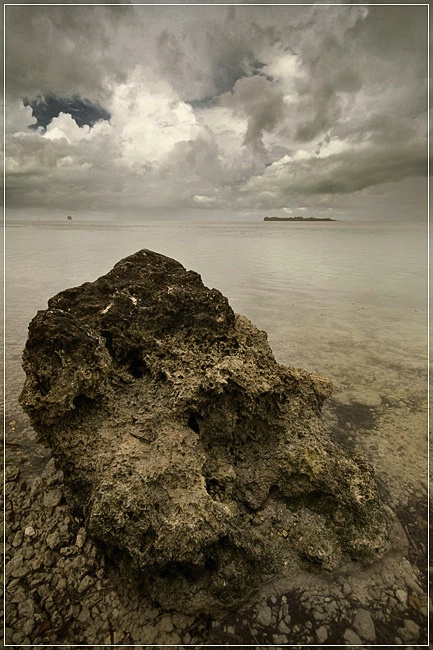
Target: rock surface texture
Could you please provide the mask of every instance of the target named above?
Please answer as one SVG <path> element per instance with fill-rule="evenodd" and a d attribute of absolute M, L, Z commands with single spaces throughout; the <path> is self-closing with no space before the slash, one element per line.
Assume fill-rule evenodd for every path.
<path fill-rule="evenodd" d="M 119 262 L 105 277 L 55 295 L 31 323 L 23 359 L 27 377 L 20 401 L 42 439 L 48 442 L 63 472 L 71 504 L 83 514 L 89 536 L 132 574 L 148 593 L 162 605 L 187 612 L 216 611 L 238 604 L 269 575 L 308 567 L 331 570 L 349 558 L 366 560 L 378 558 L 388 548 L 388 522 L 370 468 L 347 455 L 329 436 L 320 418 L 321 406 L 332 390 L 329 379 L 276 363 L 264 334 L 245 318 L 235 314 L 219 290 L 205 288 L 199 275 L 169 258 L 145 249 Z"/>

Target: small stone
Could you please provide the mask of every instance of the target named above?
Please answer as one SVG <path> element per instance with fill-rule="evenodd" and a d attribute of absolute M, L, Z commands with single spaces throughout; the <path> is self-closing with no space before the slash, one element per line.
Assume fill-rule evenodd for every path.
<path fill-rule="evenodd" d="M 287 635 L 288 634 L 289 634 L 291 630 L 284 620 L 281 620 L 278 626 L 278 630 L 282 633 Z"/>
<path fill-rule="evenodd" d="M 328 637 L 328 632 L 326 627 L 324 626 L 320 626 L 316 631 L 316 635 L 317 641 L 320 645 L 321 644 L 325 643 Z"/>
<path fill-rule="evenodd" d="M 30 546 L 27 545 L 24 549 L 23 553 L 24 557 L 25 560 L 29 560 L 33 558 L 35 556 L 35 552 L 34 547 Z"/>
<path fill-rule="evenodd" d="M 337 613 L 338 607 L 337 603 L 334 601 L 332 601 L 327 604 L 326 611 L 328 617 L 332 617 Z"/>
<path fill-rule="evenodd" d="M 56 605 L 52 596 L 51 595 L 47 597 L 45 601 L 44 606 L 47 612 L 52 613 L 55 611 Z"/>
<path fill-rule="evenodd" d="M 36 532 L 33 526 L 27 526 L 24 531 L 24 535 L 28 537 L 32 537 L 36 535 Z"/>
<path fill-rule="evenodd" d="M 50 567 L 54 565 L 56 560 L 56 558 L 54 554 L 51 550 L 48 550 L 44 553 L 43 558 L 44 564 L 46 567 Z"/>
<path fill-rule="evenodd" d="M 84 606 L 83 607 L 80 613 L 77 618 L 77 620 L 83 623 L 86 623 L 90 617 L 90 612 L 88 608 Z"/>
<path fill-rule="evenodd" d="M 158 623 L 158 628 L 163 632 L 168 633 L 172 632 L 174 628 L 170 617 L 166 615 L 162 617 Z"/>
<path fill-rule="evenodd" d="M 78 549 L 75 547 L 64 547 L 60 549 L 60 554 L 65 557 L 68 557 L 77 553 Z"/>
<path fill-rule="evenodd" d="M 362 641 L 358 635 L 352 630 L 348 628 L 344 633 L 344 638 L 346 646 L 347 645 L 363 645 Z"/>
<path fill-rule="evenodd" d="M 94 583 L 94 579 L 90 576 L 89 575 L 85 575 L 79 584 L 77 590 L 79 594 L 83 593 Z"/>
<path fill-rule="evenodd" d="M 372 642 L 375 641 L 376 637 L 375 627 L 372 618 L 370 614 L 367 610 L 363 609 L 358 609 L 355 614 L 353 625 L 355 630 L 363 640 Z"/>
<path fill-rule="evenodd" d="M 8 482 L 14 482 L 19 476 L 20 472 L 18 467 L 16 466 L 8 465 L 6 468 L 5 477 L 5 481 Z"/>
<path fill-rule="evenodd" d="M 40 570 L 43 566 L 43 558 L 36 558 L 40 560 L 37 564 L 35 559 L 31 566 L 34 569 L 35 573 L 30 574 L 29 579 L 28 577 L 30 587 L 34 588 L 38 586 L 47 579 L 44 573 L 40 572 Z"/>
<path fill-rule="evenodd" d="M 65 578 L 61 577 L 60 576 L 57 585 L 57 591 L 60 592 L 64 591 L 66 589 L 67 585 Z"/>
<path fill-rule="evenodd" d="M 57 506 L 61 502 L 63 495 L 62 491 L 59 489 L 54 489 L 44 494 L 43 503 L 46 508 L 52 508 Z"/>
<path fill-rule="evenodd" d="M 6 567 L 6 576 L 9 576 L 13 578 L 18 578 L 22 577 L 27 574 L 28 570 L 24 565 L 22 552 L 18 551 L 17 553 L 11 560 Z"/>
<path fill-rule="evenodd" d="M 404 577 L 406 585 L 412 592 L 417 594 L 421 596 L 423 592 L 419 585 L 414 578 L 406 573 Z"/>
<path fill-rule="evenodd" d="M 407 601 L 407 593 L 403 590 L 399 590 L 396 590 L 395 595 L 398 600 L 402 605 L 406 605 Z"/>
<path fill-rule="evenodd" d="M 264 626 L 270 626 L 272 622 L 272 610 L 268 607 L 266 603 L 259 607 L 257 612 L 256 621 L 259 625 Z"/>
<path fill-rule="evenodd" d="M 275 645 L 283 645 L 287 643 L 287 637 L 284 635 L 273 635 L 273 641 Z"/>
<path fill-rule="evenodd" d="M 58 532 L 59 531 L 54 531 L 54 532 L 48 535 L 46 539 L 47 546 L 52 550 L 59 547 L 61 544 L 60 536 Z"/>
<path fill-rule="evenodd" d="M 169 638 L 171 647 L 172 646 L 178 646 L 181 642 L 181 636 L 177 632 L 173 632 Z"/>
<path fill-rule="evenodd" d="M 12 542 L 12 546 L 15 548 L 21 545 L 23 541 L 23 533 L 20 529 L 15 535 L 13 540 Z"/>
<path fill-rule="evenodd" d="M 80 549 L 83 547 L 86 540 L 87 534 L 85 528 L 80 528 L 77 534 L 75 545 Z"/>
<path fill-rule="evenodd" d="M 352 589 L 349 583 L 344 583 L 342 589 L 343 593 L 347 596 L 351 594 L 352 593 Z"/>
<path fill-rule="evenodd" d="M 120 645 L 120 643 L 122 636 L 122 631 L 120 630 L 114 630 L 113 635 L 113 645 Z"/>
<path fill-rule="evenodd" d="M 404 622 L 404 627 L 398 629 L 397 634 L 406 642 L 410 643 L 414 643 L 418 641 L 420 630 L 419 626 L 412 620 L 406 619 Z"/>
<path fill-rule="evenodd" d="M 21 646 L 24 640 L 24 637 L 22 631 L 20 630 L 19 632 L 15 632 L 12 637 L 12 643 L 17 645 Z"/>

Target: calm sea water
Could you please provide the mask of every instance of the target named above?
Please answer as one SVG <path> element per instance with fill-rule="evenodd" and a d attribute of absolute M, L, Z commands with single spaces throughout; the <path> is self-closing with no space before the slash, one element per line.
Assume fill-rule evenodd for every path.
<path fill-rule="evenodd" d="M 120 225 L 112 223 L 9 223 L 6 227 L 6 388 L 7 422 L 13 421 L 9 440 L 33 435 L 16 401 L 24 379 L 20 361 L 29 322 L 38 309 L 46 308 L 47 299 L 63 289 L 93 280 L 105 273 L 120 259 L 142 248 L 154 250 L 176 259 L 187 267 L 200 273 L 205 285 L 220 289 L 235 310 L 249 317 L 256 326 L 267 331 L 270 344 L 279 362 L 316 371 L 331 377 L 336 388 L 331 405 L 357 408 L 357 413 L 374 413 L 374 424 L 357 423 L 365 435 L 361 442 L 376 464 L 378 472 L 397 485 L 423 483 L 426 475 L 427 343 L 427 231 L 426 224 L 355 222 L 305 224 L 279 223 L 180 223 L 166 222 Z M 413 465 L 413 445 L 418 459 L 412 475 L 406 467 L 403 480 L 398 476 L 404 459 Z M 330 409 L 329 418 L 335 420 L 337 411 Z"/>

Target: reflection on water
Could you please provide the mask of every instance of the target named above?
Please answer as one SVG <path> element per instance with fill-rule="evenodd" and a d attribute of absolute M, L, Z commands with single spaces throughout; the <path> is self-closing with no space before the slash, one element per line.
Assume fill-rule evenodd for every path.
<path fill-rule="evenodd" d="M 7 383 L 6 391 L 8 418 L 17 423 L 7 440 L 14 445 L 21 434 L 28 441 L 31 432 L 16 402 L 23 380 L 20 360 L 28 323 L 38 310 L 46 308 L 47 299 L 63 289 L 93 280 L 105 273 L 120 259 L 142 248 L 148 248 L 170 256 L 200 273 L 206 286 L 219 288 L 236 311 L 249 317 L 258 327 L 267 331 L 272 349 L 280 362 L 317 371 L 332 377 L 336 392 L 324 413 L 344 443 L 356 446 L 370 457 L 378 472 L 388 484 L 395 500 L 403 498 L 406 488 L 423 489 L 426 480 L 427 336 L 427 238 L 425 224 L 350 222 L 312 224 L 272 223 L 147 223 L 136 225 L 61 223 L 38 223 L 9 223 L 6 229 L 6 299 Z M 350 423 L 349 409 L 368 408 L 375 419 Z M 338 415 L 344 405 L 346 416 L 342 419 Z"/>

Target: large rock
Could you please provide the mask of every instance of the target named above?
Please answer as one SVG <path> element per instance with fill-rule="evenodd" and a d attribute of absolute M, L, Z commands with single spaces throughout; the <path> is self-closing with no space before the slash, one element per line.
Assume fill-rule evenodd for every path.
<path fill-rule="evenodd" d="M 332 390 L 329 379 L 276 363 L 265 336 L 245 318 L 235 314 L 219 290 L 205 288 L 199 275 L 169 258 L 145 249 L 119 262 L 105 277 L 58 294 L 32 320 L 23 359 L 27 378 L 20 400 L 41 438 L 49 443 L 61 467 L 75 506 L 83 510 L 90 535 L 127 568 L 162 605 L 193 611 L 229 607 L 241 600 L 269 574 L 307 566 L 332 570 L 345 558 L 375 558 L 387 548 L 388 527 L 371 470 L 348 456 L 329 436 L 320 418 L 322 403 Z"/>

